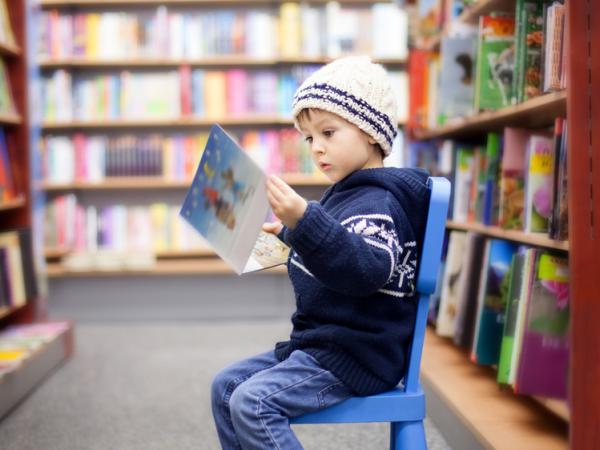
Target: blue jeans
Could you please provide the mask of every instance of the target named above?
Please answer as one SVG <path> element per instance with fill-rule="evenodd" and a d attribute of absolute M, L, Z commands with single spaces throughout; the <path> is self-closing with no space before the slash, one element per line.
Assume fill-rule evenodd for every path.
<path fill-rule="evenodd" d="M 236 449 L 275 449 L 284 450 L 303 449 L 290 427 L 289 418 L 325 408 L 340 402 L 352 395 L 351 391 L 329 371 L 321 367 L 312 356 L 302 351 L 296 350 L 286 360 L 279 362 L 272 351 L 235 363 L 218 373 L 212 383 L 212 411 L 221 445 L 224 450 Z"/>

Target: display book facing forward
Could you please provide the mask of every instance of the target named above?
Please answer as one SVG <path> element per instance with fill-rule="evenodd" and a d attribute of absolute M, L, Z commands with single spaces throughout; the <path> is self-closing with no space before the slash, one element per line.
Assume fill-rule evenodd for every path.
<path fill-rule="evenodd" d="M 196 172 L 181 208 L 180 215 L 202 235 L 217 254 L 238 274 L 266 269 L 287 262 L 289 247 L 272 234 L 263 232 L 261 228 L 269 213 L 269 207 L 266 191 L 266 175 L 252 159 L 220 126 L 215 124 L 211 128 L 207 142 Z"/>

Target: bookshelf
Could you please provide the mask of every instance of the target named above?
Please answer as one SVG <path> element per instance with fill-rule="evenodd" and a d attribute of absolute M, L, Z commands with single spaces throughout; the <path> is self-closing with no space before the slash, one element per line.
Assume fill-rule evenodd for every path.
<path fill-rule="evenodd" d="M 450 341 L 430 332 L 427 337 L 422 370 L 425 384 L 429 385 L 436 401 L 441 399 L 449 414 L 456 418 L 455 425 L 463 426 L 477 443 L 492 448 L 513 448 L 517 441 L 530 448 L 598 449 L 598 430 L 600 426 L 600 388 L 590 380 L 600 377 L 600 359 L 595 348 L 600 339 L 600 330 L 596 323 L 600 313 L 600 291 L 597 286 L 597 275 L 600 271 L 600 221 L 596 220 L 600 215 L 599 189 L 600 183 L 600 143 L 596 132 L 600 127 L 600 118 L 595 112 L 600 106 L 600 52 L 591 45 L 600 38 L 600 29 L 593 25 L 600 17 L 600 4 L 586 0 L 567 0 L 566 4 L 566 54 L 567 90 L 544 95 L 517 105 L 479 114 L 428 130 L 414 130 L 414 139 L 459 138 L 469 139 L 506 126 L 533 128 L 551 126 L 554 117 L 566 116 L 568 125 L 568 161 L 569 242 L 559 242 L 540 236 L 470 223 L 447 222 L 447 229 L 473 231 L 487 236 L 568 253 L 570 280 L 570 358 L 568 382 L 569 404 L 532 397 L 516 400 L 543 405 L 543 410 L 530 410 L 528 420 L 498 388 L 493 372 L 468 362 L 469 356 Z M 514 8 L 515 0 L 481 0 L 464 12 L 457 20 L 475 24 L 479 16 L 495 10 L 508 12 Z M 487 412 L 482 413 L 481 397 L 485 397 Z M 547 417 L 547 411 L 560 418 L 559 422 Z M 490 390 L 479 391 L 487 383 Z M 459 439 L 456 432 L 449 432 Z"/>
<path fill-rule="evenodd" d="M 27 23 L 30 11 L 26 0 L 11 0 L 6 8 L 14 37 L 14 44 L 0 44 L 0 57 L 6 68 L 7 76 L 16 112 L 7 114 L 0 114 L 0 125 L 6 137 L 8 165 L 16 193 L 12 198 L 0 204 L 0 232 L 7 233 L 12 230 L 34 228 L 33 219 L 33 196 L 31 180 L 31 166 L 28 79 L 28 44 L 29 40 Z M 0 419 L 24 398 L 27 394 L 62 362 L 70 356 L 73 350 L 73 334 L 71 325 L 67 323 L 65 328 L 35 350 L 27 350 L 24 358 L 6 371 L 0 371 Z M 4 292 L 0 311 L 0 333 L 13 326 L 29 325 L 45 323 L 46 317 L 42 295 L 33 293 L 33 280 L 26 275 L 23 277 L 25 293 L 24 303 L 16 303 L 14 291 L 8 296 Z M 25 272 L 25 266 L 35 257 L 27 249 L 21 248 L 20 259 Z M 2 272 L 13 282 L 17 281 L 14 273 L 10 273 L 14 267 L 10 269 L 4 266 Z M 6 258 L 8 252 L 15 253 L 4 240 L 3 249 Z M 27 270 L 27 274 L 35 278 L 35 267 L 32 273 Z"/>
<path fill-rule="evenodd" d="M 173 53 L 171 47 L 148 50 L 148 37 L 138 37 L 131 57 L 110 57 L 100 51 L 93 53 L 88 48 L 76 50 L 75 39 L 72 46 L 59 44 L 60 50 L 47 46 L 43 47 L 37 59 L 42 73 L 51 77 L 58 72 L 65 74 L 74 93 L 78 81 L 106 73 L 108 77 L 124 73 L 178 73 L 181 78 L 184 70 L 199 71 L 205 73 L 243 71 L 250 80 L 253 75 L 262 72 L 277 73 L 278 85 L 282 86 L 284 76 L 300 82 L 307 70 L 331 61 L 328 44 L 319 42 L 319 52 L 285 51 L 283 43 L 265 56 L 265 52 L 246 53 L 249 47 L 231 47 L 238 50 L 222 50 L 223 42 L 230 38 L 219 35 L 213 44 L 213 37 L 205 34 L 202 52 L 188 49 Z M 109 137 L 138 136 L 159 133 L 166 138 L 176 134 L 183 135 L 207 131 L 214 123 L 218 123 L 231 132 L 262 130 L 283 133 L 294 125 L 282 103 L 282 97 L 278 97 L 276 112 L 258 113 L 260 107 L 246 113 L 210 114 L 207 109 L 199 113 L 195 110 L 179 114 L 165 114 L 165 118 L 137 119 L 124 113 L 124 108 L 110 120 L 110 114 L 92 114 L 87 117 L 101 117 L 88 120 L 78 119 L 83 115 L 74 113 L 75 120 L 48 120 L 49 115 L 41 120 L 42 137 L 103 136 Z M 123 12 L 132 20 L 140 20 L 139 26 L 148 27 L 164 13 L 177 15 L 186 14 L 196 20 L 203 17 L 206 11 L 242 11 L 242 24 L 246 27 L 246 15 L 255 10 L 261 13 L 267 10 L 277 23 L 274 35 L 267 38 L 274 43 L 283 40 L 282 7 L 286 2 L 271 0 L 205 1 L 176 0 L 148 1 L 129 0 L 123 1 L 72 1 L 40 0 L 42 14 L 52 14 L 51 24 L 44 22 L 47 26 L 59 26 L 55 19 L 67 15 L 67 21 L 76 21 L 75 14 L 87 21 L 91 15 L 100 16 L 105 12 Z M 100 182 L 91 183 L 80 181 L 59 184 L 43 181 L 37 186 L 51 199 L 76 193 L 78 205 L 93 204 L 106 205 L 106 199 L 116 194 L 122 199 L 137 198 L 137 207 L 155 191 L 157 198 L 168 198 L 170 207 L 180 201 L 180 193 L 189 187 L 189 174 L 183 177 L 106 177 Z M 318 197 L 317 191 L 323 191 L 329 183 L 324 177 L 303 173 L 307 170 L 304 158 L 299 164 L 298 173 L 284 173 L 283 178 L 310 198 Z M 395 71 L 404 71 L 407 62 L 404 55 L 381 51 L 373 59 Z M 207 265 L 207 274 L 216 270 L 208 266 L 210 258 L 199 256 L 193 250 L 185 254 L 175 251 L 170 253 L 169 260 L 184 259 L 188 266 L 191 259 L 198 258 L 197 263 Z M 355 1 L 339 1 L 342 6 L 361 8 L 361 20 L 367 20 L 363 14 L 376 3 L 393 3 L 368 0 Z M 287 2 L 293 4 L 319 9 L 319 20 L 325 20 L 327 2 L 320 0 L 305 2 Z M 46 252 L 47 261 L 54 263 L 68 254 L 48 248 Z M 47 267 L 48 276 L 55 277 L 54 273 L 66 274 L 56 265 Z M 155 253 L 160 265 L 149 273 L 173 273 L 161 268 L 162 257 Z M 181 266 L 182 273 L 188 273 L 191 269 Z M 209 92 L 207 88 L 202 95 L 207 99 Z M 192 83 L 191 96 L 195 98 L 194 87 Z M 285 91 L 291 102 L 292 92 Z M 94 271 L 90 270 L 86 274 L 92 276 Z M 59 98 L 63 94 L 52 94 Z"/>
<path fill-rule="evenodd" d="M 546 248 L 565 251 L 569 251 L 569 245 L 568 241 L 556 241 L 549 238 L 543 234 L 528 233 L 516 230 L 508 230 L 495 226 L 488 226 L 478 223 L 465 223 L 453 221 L 447 221 L 446 228 L 453 230 L 472 231 L 490 237 L 502 239 L 533 246 Z"/>
<path fill-rule="evenodd" d="M 456 119 L 441 127 L 429 130 L 415 130 L 415 138 L 421 140 L 425 139 L 459 137 L 469 137 L 487 132 L 500 130 L 507 126 L 516 126 L 530 128 L 537 128 L 551 125 L 554 118 L 565 115 L 567 106 L 567 95 L 564 91 L 541 95 L 517 105 L 507 107 L 494 111 L 483 112 L 469 117 Z"/>

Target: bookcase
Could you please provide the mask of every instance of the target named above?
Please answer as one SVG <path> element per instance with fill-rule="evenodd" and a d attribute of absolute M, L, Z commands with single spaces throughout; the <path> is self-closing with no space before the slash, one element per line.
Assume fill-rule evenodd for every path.
<path fill-rule="evenodd" d="M 262 147 L 268 147 L 273 132 L 281 137 L 276 153 L 296 152 L 298 161 L 273 163 L 270 157 L 258 156 L 267 166 L 264 170 L 281 174 L 286 181 L 309 198 L 317 199 L 329 183 L 325 177 L 316 173 L 307 156 L 306 147 L 295 133 L 289 112 L 294 88 L 311 72 L 337 55 L 373 52 L 371 56 L 397 74 L 399 90 L 404 90 L 406 54 L 406 37 L 387 43 L 375 23 L 386 14 L 404 20 L 388 8 L 401 9 L 391 3 L 368 0 L 335 2 L 315 1 L 310 2 L 245 0 L 229 1 L 186 0 L 138 1 L 40 0 L 41 18 L 39 23 L 43 42 L 38 60 L 46 90 L 45 98 L 64 98 L 64 85 L 73 98 L 71 104 L 45 102 L 42 124 L 42 154 L 48 168 L 40 187 L 47 195 L 49 206 L 56 199 L 66 199 L 46 220 L 47 224 L 60 220 L 64 206 L 77 202 L 74 214 L 80 214 L 79 198 L 100 209 L 114 199 L 133 205 L 140 201 L 146 209 L 150 198 L 167 199 L 169 222 L 190 183 L 195 161 L 188 162 L 185 175 L 170 176 L 166 173 L 141 176 L 137 174 L 114 176 L 107 173 L 100 180 L 81 176 L 76 155 L 75 168 L 52 168 L 52 161 L 64 160 L 65 141 L 104 135 L 108 137 L 161 135 L 165 137 L 163 156 L 167 151 L 169 135 L 194 136 L 194 146 L 200 147 L 209 127 L 216 122 L 237 136 L 245 148 L 254 144 L 253 133 L 258 131 Z M 83 277 L 220 274 L 229 272 L 202 243 L 159 246 L 152 244 L 141 250 L 148 256 L 145 266 L 99 268 L 95 260 L 84 267 L 71 264 L 79 244 L 72 242 L 66 244 L 59 238 L 45 247 L 46 272 L 50 280 Z M 182 104 L 159 114 L 139 114 L 140 107 L 126 108 L 128 91 L 134 92 L 133 84 L 148 74 L 162 76 L 169 73 L 179 79 L 179 91 L 169 97 Z M 243 80 L 243 84 L 215 101 L 213 97 L 223 83 L 213 81 L 215 73 L 224 73 L 228 83 Z M 127 37 L 111 47 L 101 41 L 113 39 L 105 31 L 111 27 L 116 31 L 128 26 Z M 331 22 L 343 17 L 347 23 L 369 27 L 362 34 L 349 25 L 343 30 Z M 99 113 L 88 98 L 95 95 L 102 98 Z M 334 30 L 327 39 L 319 37 L 324 26 Z M 78 173 L 66 181 L 61 180 L 62 173 L 74 171 Z M 89 85 L 104 86 L 98 95 Z M 185 38 L 177 34 L 177 25 L 185 30 Z M 397 27 L 390 27 L 391 36 L 398 37 Z M 227 109 L 214 107 L 216 103 L 226 103 Z M 84 153 L 92 153 L 91 145 L 86 144 Z M 274 91 L 264 87 L 273 83 L 277 85 Z M 121 94 L 111 91 L 115 85 Z M 285 273 L 274 269 L 271 274 Z M 150 111 L 149 104 L 141 110 Z M 311 29 L 307 23 L 318 25 Z"/>
<path fill-rule="evenodd" d="M 600 332 L 594 321 L 600 309 L 600 292 L 594 279 L 600 271 L 600 251 L 598 217 L 600 206 L 598 199 L 600 146 L 595 132 L 600 124 L 597 112 L 600 89 L 600 51 L 591 44 L 600 37 L 600 31 L 593 25 L 600 17 L 600 4 L 586 0 L 566 0 L 565 40 L 567 90 L 542 95 L 516 105 L 479 113 L 444 125 L 414 131 L 413 140 L 422 140 L 451 137 L 465 140 L 507 127 L 539 128 L 551 126 L 555 117 L 566 117 L 569 130 L 567 144 L 569 150 L 567 158 L 569 241 L 555 241 L 545 236 L 476 223 L 448 220 L 447 230 L 473 231 L 484 236 L 557 251 L 568 256 L 570 284 L 570 301 L 568 403 L 530 399 L 516 399 L 512 394 L 502 395 L 495 380 L 496 375 L 492 369 L 472 364 L 465 353 L 451 343 L 432 332 L 427 337 L 422 374 L 433 393 L 435 406 L 453 415 L 454 424 L 466 427 L 474 440 L 470 442 L 450 429 L 449 434 L 467 447 L 479 445 L 496 448 L 511 448 L 515 447 L 593 449 L 600 445 L 597 432 L 600 421 L 600 390 L 591 380 L 600 375 L 600 361 L 597 350 Z M 479 16 L 494 11 L 515 13 L 515 0 L 481 0 L 473 3 L 456 20 L 475 24 Z M 423 45 L 428 51 L 438 51 L 442 35 L 430 36 Z M 565 422 L 550 417 L 536 405 L 535 400 L 561 417 Z M 481 403 L 485 397 L 486 407 Z"/>
<path fill-rule="evenodd" d="M 0 128 L 2 132 L 2 200 L 0 204 L 0 226 L 2 261 L 2 292 L 0 303 L 0 340 L 3 350 L 0 366 L 0 418 L 11 409 L 35 386 L 72 353 L 73 345 L 73 333 L 71 323 L 47 323 L 44 305 L 45 295 L 36 288 L 36 267 L 32 245 L 33 212 L 34 196 L 31 183 L 30 125 L 28 72 L 29 42 L 27 23 L 29 13 L 26 0 L 14 0 L 0 4 L 2 35 L 0 42 L 0 56 L 4 72 L 2 79 L 2 108 L 10 108 L 8 112 L 0 113 Z M 11 236 L 16 237 L 16 248 L 8 241 Z M 27 333 L 30 337 L 19 341 L 18 333 L 21 338 Z M 29 344 L 24 343 L 28 338 Z"/>

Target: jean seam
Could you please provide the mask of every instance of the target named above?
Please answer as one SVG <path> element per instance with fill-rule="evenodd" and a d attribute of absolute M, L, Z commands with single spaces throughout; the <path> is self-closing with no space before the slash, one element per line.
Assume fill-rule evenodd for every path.
<path fill-rule="evenodd" d="M 325 408 L 325 403 L 324 398 L 327 393 L 333 390 L 339 386 L 343 386 L 345 384 L 341 381 L 339 381 L 335 383 L 330 385 L 318 392 L 317 396 L 319 400 L 319 404 L 321 408 Z"/>
<path fill-rule="evenodd" d="M 258 397 L 257 400 L 256 416 L 260 421 L 263 426 L 263 428 L 277 450 L 281 450 L 275 441 L 274 437 L 272 436 L 261 415 L 261 407 L 264 400 L 274 395 L 284 391 L 306 381 L 311 379 L 324 373 L 329 371 L 322 369 L 319 372 L 308 377 L 302 379 L 292 384 L 288 385 L 283 388 L 273 392 L 269 394 L 264 397 Z"/>

